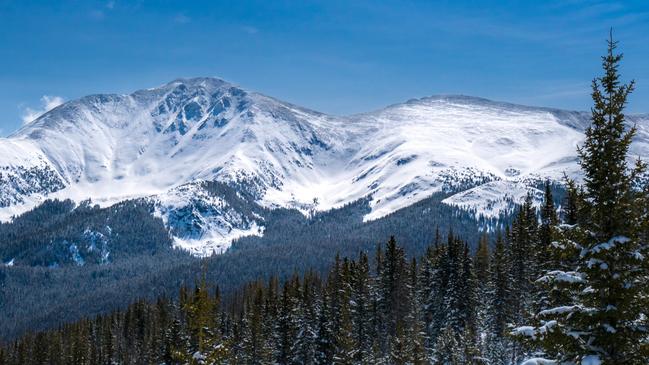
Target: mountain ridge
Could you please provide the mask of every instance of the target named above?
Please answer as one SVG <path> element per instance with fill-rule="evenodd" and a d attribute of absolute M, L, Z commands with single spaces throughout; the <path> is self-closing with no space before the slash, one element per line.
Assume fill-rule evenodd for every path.
<path fill-rule="evenodd" d="M 218 181 L 235 187 L 265 207 L 289 207 L 308 212 L 331 209 L 369 196 L 372 210 L 364 219 L 376 219 L 440 191 L 457 192 L 443 202 L 470 210 L 477 215 L 497 216 L 510 209 L 544 179 L 558 181 L 564 173 L 577 178 L 576 148 L 590 119 L 588 113 L 524 106 L 463 95 L 439 95 L 410 100 L 370 112 L 345 116 L 332 116 L 257 93 L 216 78 L 178 79 L 156 88 L 138 90 L 130 94 L 95 94 L 64 103 L 0 140 L 0 188 L 4 198 L 0 203 L 0 216 L 4 221 L 48 198 L 90 199 L 104 206 L 128 199 L 145 198 L 154 201 L 157 213 L 172 229 L 177 212 L 190 210 L 200 229 L 189 236 L 175 236 L 177 245 L 200 255 L 224 251 L 233 239 L 247 234 L 263 234 L 263 219 L 244 215 L 231 208 L 227 199 L 210 199 L 210 209 L 193 197 L 206 196 L 203 181 Z M 649 115 L 631 115 L 629 121 L 638 125 L 638 135 L 631 151 L 640 156 L 649 156 Z"/>

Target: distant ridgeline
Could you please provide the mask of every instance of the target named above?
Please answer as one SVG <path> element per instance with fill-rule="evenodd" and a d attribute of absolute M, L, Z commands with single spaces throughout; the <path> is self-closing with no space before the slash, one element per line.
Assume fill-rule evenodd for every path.
<path fill-rule="evenodd" d="M 84 317 L 108 312 L 125 306 L 139 298 L 153 299 L 160 295 L 174 297 L 180 285 L 193 285 L 201 261 L 180 249 L 174 249 L 170 233 L 161 220 L 152 215 L 153 207 L 146 199 L 124 201 L 105 209 L 85 202 L 76 206 L 71 201 L 48 201 L 8 223 L 0 224 L 0 312 L 0 338 L 10 339 L 32 330 L 41 330 Z M 483 229 L 493 234 L 495 226 L 507 225 L 511 220 L 508 216 L 497 219 L 477 219 L 469 212 L 440 202 L 450 194 L 439 193 L 378 220 L 363 222 L 363 216 L 370 211 L 368 200 L 360 200 L 340 208 L 307 216 L 294 209 L 266 209 L 251 201 L 247 207 L 237 207 L 238 211 L 249 211 L 264 218 L 264 235 L 239 238 L 226 253 L 203 260 L 210 281 L 218 284 L 225 294 L 246 282 L 274 275 L 282 279 L 309 269 L 322 272 L 328 269 L 336 252 L 346 256 L 354 256 L 360 251 L 372 253 L 377 244 L 394 235 L 409 254 L 420 255 L 435 238 L 436 229 L 444 233 L 451 230 L 465 239 L 474 249 Z M 209 188 L 227 196 L 227 187 L 216 185 Z"/>

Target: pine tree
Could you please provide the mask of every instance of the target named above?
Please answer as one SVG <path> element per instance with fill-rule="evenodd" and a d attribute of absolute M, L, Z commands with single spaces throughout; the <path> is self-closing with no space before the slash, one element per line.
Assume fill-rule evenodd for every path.
<path fill-rule="evenodd" d="M 400 320 L 397 320 L 395 334 L 391 336 L 390 341 L 389 354 L 390 364 L 399 365 L 404 365 L 409 363 L 409 355 L 407 346 L 406 341 L 406 332 L 404 329 L 404 321 Z"/>
<path fill-rule="evenodd" d="M 328 299 L 324 297 L 318 318 L 318 322 L 316 347 L 315 356 L 315 363 L 320 365 L 331 364 L 333 360 L 335 349 L 334 341 L 335 342 L 330 323 L 330 313 L 328 305 Z"/>
<path fill-rule="evenodd" d="M 463 323 L 463 329 L 462 333 L 463 339 L 463 350 L 467 361 L 472 361 L 476 358 L 480 358 L 481 354 L 478 345 L 479 338 L 478 325 L 478 312 L 477 281 L 473 266 L 473 261 L 468 247 L 465 243 L 461 266 L 462 276 L 462 290 L 464 299 L 460 306 L 461 316 Z"/>
<path fill-rule="evenodd" d="M 430 321 L 427 327 L 427 336 L 431 352 L 434 352 L 438 342 L 438 338 L 444 328 L 449 326 L 449 319 L 454 319 L 457 313 L 454 309 L 449 310 L 454 304 L 460 300 L 458 295 L 450 295 L 458 292 L 459 286 L 457 268 L 458 270 L 457 253 L 455 238 L 452 232 L 449 232 L 446 245 L 437 245 L 432 262 L 433 268 L 430 283 L 430 287 L 428 291 L 428 296 L 425 300 L 425 307 L 431 316 Z M 455 329 L 459 326 L 455 325 Z"/>
<path fill-rule="evenodd" d="M 540 210 L 541 222 L 538 231 L 538 246 L 535 253 L 535 262 L 533 276 L 535 279 L 541 276 L 550 269 L 556 267 L 557 263 L 555 259 L 556 255 L 556 249 L 553 245 L 558 219 L 554 203 L 554 200 L 550 184 L 546 181 L 545 188 L 544 200 Z M 534 296 L 534 311 L 538 311 L 547 308 L 549 304 L 548 294 L 542 285 L 537 285 L 533 288 Z"/>
<path fill-rule="evenodd" d="M 382 306 L 384 313 L 386 328 L 386 335 L 391 337 L 396 334 L 396 325 L 398 320 L 405 317 L 407 311 L 403 301 L 407 291 L 406 284 L 407 280 L 405 254 L 402 248 L 397 245 L 394 237 L 391 237 L 386 246 L 385 255 L 380 279 Z"/>
<path fill-rule="evenodd" d="M 539 229 L 539 247 L 537 259 L 541 266 L 545 265 L 549 260 L 551 253 L 551 244 L 553 240 L 552 231 L 558 222 L 555 205 L 550 183 L 546 181 L 545 188 L 544 201 L 540 211 L 541 219 L 541 223 Z"/>
<path fill-rule="evenodd" d="M 357 348 L 354 359 L 358 363 L 368 363 L 372 356 L 373 333 L 372 326 L 371 290 L 369 262 L 366 254 L 361 252 L 358 263 L 352 274 L 350 311 L 351 311 L 353 326 L 353 338 Z"/>
<path fill-rule="evenodd" d="M 448 276 L 446 290 L 444 294 L 443 312 L 445 315 L 444 322 L 446 327 L 453 329 L 457 333 L 463 333 L 465 327 L 466 313 L 464 305 L 465 293 L 464 294 L 465 284 L 462 269 L 462 243 L 456 238 L 450 238 L 448 246 L 446 265 L 445 267 L 448 272 Z"/>
<path fill-rule="evenodd" d="M 298 318 L 299 316 L 299 330 L 297 335 L 296 350 L 296 362 L 302 364 L 313 364 L 315 360 L 318 321 L 317 323 L 317 310 L 318 306 L 317 299 L 320 284 L 316 274 L 312 272 L 307 272 L 304 277 L 300 300 Z"/>
<path fill-rule="evenodd" d="M 523 205 L 519 208 L 518 213 L 512 225 L 511 233 L 511 264 L 512 286 L 512 299 L 511 303 L 512 307 L 514 324 L 520 324 L 528 317 L 533 305 L 533 281 L 536 277 L 537 269 L 534 254 L 537 250 L 538 226 L 536 212 L 532 199 L 532 196 L 528 194 Z"/>
<path fill-rule="evenodd" d="M 372 283 L 371 301 L 372 321 L 372 334 L 374 335 L 373 348 L 373 353 L 377 355 L 385 352 L 388 346 L 387 340 L 386 307 L 385 293 L 383 289 L 382 282 L 384 266 L 384 256 L 382 248 L 382 244 L 378 244 L 376 249 L 375 258 L 375 274 Z"/>
<path fill-rule="evenodd" d="M 243 316 L 242 325 L 242 345 L 245 362 L 249 364 L 262 364 L 270 362 L 272 357 L 271 349 L 267 345 L 267 338 L 264 329 L 264 295 L 263 290 L 260 285 L 255 291 L 254 297 L 251 302 L 247 304 L 247 308 Z"/>
<path fill-rule="evenodd" d="M 425 347 L 428 354 L 432 353 L 437 335 L 441 329 L 440 325 L 442 295 L 444 283 L 443 274 L 440 269 L 440 265 L 443 255 L 444 249 L 439 244 L 437 239 L 434 246 L 428 247 L 425 255 L 422 260 L 419 283 L 419 295 L 422 305 L 422 312 L 425 335 Z"/>
<path fill-rule="evenodd" d="M 439 365 L 460 365 L 467 364 L 466 360 L 463 356 L 460 344 L 461 344 L 460 335 L 454 328 L 448 326 L 443 328 L 436 341 L 434 354 L 432 364 Z"/>
<path fill-rule="evenodd" d="M 490 259 L 489 238 L 486 233 L 481 236 L 479 241 L 477 250 L 475 254 L 474 265 L 476 278 L 480 287 L 487 287 L 481 284 L 487 284 L 490 272 Z"/>
<path fill-rule="evenodd" d="M 648 290 L 646 258 L 649 253 L 646 242 L 642 241 L 639 228 L 643 225 L 638 191 L 633 189 L 634 180 L 644 167 L 642 163 L 630 172 L 625 160 L 636 128 L 626 129 L 623 110 L 628 96 L 633 90 L 634 83 L 620 84 L 618 69 L 622 56 L 615 53 L 616 44 L 610 35 L 607 55 L 603 57 L 604 75 L 594 80 L 592 84 L 594 106 L 592 110 L 592 123 L 586 132 L 586 141 L 579 149 L 580 163 L 585 176 L 583 193 L 576 194 L 579 199 L 576 223 L 564 230 L 563 236 L 577 239 L 560 239 L 560 249 L 576 252 L 572 260 L 575 264 L 568 270 L 561 268 L 548 272 L 538 281 L 552 287 L 566 303 L 540 311 L 534 326 L 520 327 L 515 333 L 530 338 L 549 356 L 559 361 L 583 363 L 597 359 L 604 364 L 646 364 L 649 358 L 646 352 L 648 337 L 646 322 Z"/>
<path fill-rule="evenodd" d="M 424 323 L 421 293 L 418 280 L 419 276 L 419 271 L 417 266 L 417 262 L 414 258 L 410 264 L 408 287 L 408 295 L 406 299 L 408 303 L 408 313 L 404 321 L 405 325 L 404 331 L 405 341 L 405 348 L 407 355 L 408 363 L 417 365 L 428 363 L 428 354 L 426 348 L 426 333 Z"/>
<path fill-rule="evenodd" d="M 479 241 L 473 264 L 475 274 L 476 286 L 476 303 L 477 331 L 481 334 L 486 334 L 478 336 L 478 344 L 481 353 L 485 353 L 487 349 L 486 335 L 489 331 L 488 319 L 489 317 L 489 305 L 490 287 L 491 269 L 490 264 L 491 256 L 489 246 L 489 239 L 487 234 L 483 234 Z"/>
<path fill-rule="evenodd" d="M 561 212 L 561 218 L 563 223 L 569 225 L 573 225 L 577 224 L 580 213 L 579 205 L 583 198 L 580 194 L 580 192 L 574 180 L 571 179 L 564 175 L 564 179 L 566 187 L 566 195 L 564 199 L 563 206 Z"/>
<path fill-rule="evenodd" d="M 204 272 L 203 274 L 200 283 L 195 289 L 193 296 L 184 308 L 187 314 L 189 331 L 192 345 L 192 363 L 203 364 L 212 364 L 224 362 L 227 357 L 227 350 L 221 341 L 218 331 L 218 324 L 214 315 L 215 300 L 210 294 Z"/>
<path fill-rule="evenodd" d="M 282 295 L 281 304 L 278 320 L 279 350 L 277 362 L 284 364 L 291 364 L 297 356 L 296 347 L 297 337 L 299 330 L 299 319 L 296 315 L 298 306 L 300 286 L 298 277 L 295 274 L 292 279 L 285 283 Z"/>
<path fill-rule="evenodd" d="M 512 321 L 512 309 L 510 304 L 512 296 L 512 290 L 511 286 L 512 282 L 510 266 L 511 266 L 509 254 L 502 234 L 498 231 L 490 266 L 491 270 L 491 274 L 489 286 L 490 291 L 489 296 L 489 307 L 487 319 L 487 346 L 488 352 L 487 356 L 493 364 L 506 364 L 509 360 L 509 352 L 508 354 L 509 342 L 507 336 L 508 323 Z"/>
<path fill-rule="evenodd" d="M 338 315 L 340 319 L 339 325 L 334 335 L 335 343 L 335 351 L 333 360 L 333 364 L 353 364 L 355 355 L 357 350 L 353 335 L 353 326 L 351 308 L 350 304 L 351 300 L 351 280 L 352 274 L 349 261 L 346 258 L 343 263 L 340 278 L 339 297 L 340 303 Z"/>

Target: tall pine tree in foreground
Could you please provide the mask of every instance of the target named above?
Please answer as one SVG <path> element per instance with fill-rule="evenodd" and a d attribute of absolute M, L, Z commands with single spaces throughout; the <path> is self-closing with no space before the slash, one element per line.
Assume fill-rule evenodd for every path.
<path fill-rule="evenodd" d="M 554 244 L 557 267 L 546 269 L 537 282 L 553 294 L 547 306 L 537 313 L 535 326 L 518 327 L 515 333 L 529 339 L 543 350 L 543 355 L 560 363 L 593 364 L 647 364 L 649 357 L 647 352 L 648 338 L 647 318 L 649 286 L 647 264 L 649 251 L 640 228 L 647 224 L 643 204 L 645 193 L 634 183 L 645 167 L 640 162 L 631 171 L 625 161 L 636 128 L 626 128 L 623 110 L 635 84 L 621 84 L 618 69 L 622 54 L 615 54 L 616 44 L 611 35 L 608 44 L 608 52 L 602 59 L 604 74 L 592 82 L 592 124 L 586 131 L 586 141 L 579 149 L 580 162 L 584 175 L 583 192 L 572 191 L 572 199 L 577 198 L 579 210 L 574 223 L 557 227 Z"/>

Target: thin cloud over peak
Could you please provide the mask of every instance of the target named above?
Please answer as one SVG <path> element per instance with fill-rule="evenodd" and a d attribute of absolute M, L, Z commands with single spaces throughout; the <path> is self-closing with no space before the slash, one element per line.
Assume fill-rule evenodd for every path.
<path fill-rule="evenodd" d="M 62 97 L 58 96 L 43 95 L 40 100 L 41 102 L 41 107 L 38 109 L 33 109 L 28 107 L 23 110 L 22 120 L 23 124 L 27 124 L 31 122 L 41 116 L 45 113 L 51 110 L 64 103 L 64 99 Z"/>

